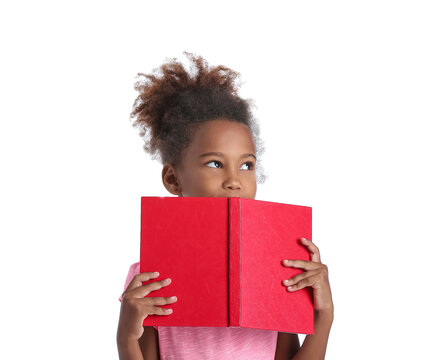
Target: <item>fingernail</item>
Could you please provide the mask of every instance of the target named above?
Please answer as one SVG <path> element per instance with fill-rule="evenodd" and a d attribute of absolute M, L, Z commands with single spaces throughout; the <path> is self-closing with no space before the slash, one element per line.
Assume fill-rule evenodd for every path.
<path fill-rule="evenodd" d="M 171 309 L 166 309 L 168 313 L 172 313 L 174 311 Z"/>
<path fill-rule="evenodd" d="M 282 263 L 286 265 L 288 262 L 289 261 L 285 259 L 281 261 L 284 262 Z"/>
<path fill-rule="evenodd" d="M 288 280 L 283 280 L 283 284 L 286 285 L 288 282 Z"/>
<path fill-rule="evenodd" d="M 294 289 L 290 286 L 288 287 L 287 288 L 288 291 L 292 291 Z"/>
<path fill-rule="evenodd" d="M 156 277 L 160 276 L 159 275 L 159 272 L 155 272 L 152 274 Z"/>
<path fill-rule="evenodd" d="M 173 301 L 177 299 L 177 297 L 176 296 L 171 296 L 173 297 L 169 297 L 171 298 L 169 299 Z"/>

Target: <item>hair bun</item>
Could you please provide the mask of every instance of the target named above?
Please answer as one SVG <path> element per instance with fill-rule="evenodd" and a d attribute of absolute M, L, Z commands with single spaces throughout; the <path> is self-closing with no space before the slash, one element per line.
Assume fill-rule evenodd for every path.
<path fill-rule="evenodd" d="M 238 97 L 238 90 L 240 86 L 240 74 L 222 65 L 210 67 L 206 60 L 189 52 L 184 52 L 190 62 L 188 71 L 176 58 L 169 59 L 151 74 L 138 73 L 134 88 L 139 94 L 134 103 L 130 117 L 133 122 L 133 126 L 138 128 L 140 136 L 144 138 L 144 150 L 163 163 L 167 162 L 176 166 L 180 161 L 179 157 L 183 149 L 189 145 L 193 132 L 199 124 L 205 121 L 223 118 L 243 123 L 250 128 L 260 153 L 261 142 L 258 138 L 259 129 L 252 115 L 250 108 L 251 102 Z"/>

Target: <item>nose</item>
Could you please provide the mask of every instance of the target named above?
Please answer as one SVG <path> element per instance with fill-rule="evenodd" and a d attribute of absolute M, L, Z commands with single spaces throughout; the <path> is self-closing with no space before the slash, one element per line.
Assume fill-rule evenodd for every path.
<path fill-rule="evenodd" d="M 224 180 L 223 187 L 228 190 L 240 190 L 241 188 L 241 182 L 239 176 L 237 175 L 233 172 L 229 172 L 227 175 L 226 179 Z"/>

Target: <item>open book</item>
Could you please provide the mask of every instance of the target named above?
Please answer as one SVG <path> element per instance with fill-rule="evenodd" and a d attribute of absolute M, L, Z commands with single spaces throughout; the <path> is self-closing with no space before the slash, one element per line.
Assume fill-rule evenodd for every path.
<path fill-rule="evenodd" d="M 141 231 L 140 272 L 157 271 L 161 274 L 155 281 L 169 277 L 172 281 L 170 285 L 152 292 L 148 296 L 177 296 L 177 302 L 164 306 L 173 309 L 173 313 L 165 316 L 150 315 L 144 321 L 144 326 L 184 326 L 241 327 L 272 330 L 313 335 L 314 328 L 312 295 L 310 287 L 290 293 L 280 282 L 304 271 L 283 266 L 281 260 L 286 259 L 311 260 L 308 251 L 298 240 L 303 236 L 311 241 L 311 207 L 293 205 L 234 197 L 229 198 L 211 197 L 141 197 Z"/>

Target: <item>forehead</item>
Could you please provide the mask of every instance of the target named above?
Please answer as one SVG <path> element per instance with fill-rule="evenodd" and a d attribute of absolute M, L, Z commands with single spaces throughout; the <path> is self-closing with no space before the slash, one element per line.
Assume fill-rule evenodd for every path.
<path fill-rule="evenodd" d="M 204 151 L 217 151 L 226 153 L 255 152 L 254 142 L 249 128 L 245 125 L 239 122 L 219 119 L 221 120 L 212 120 L 204 123 L 196 130 L 192 139 L 190 147 L 193 152 L 198 153 Z"/>

